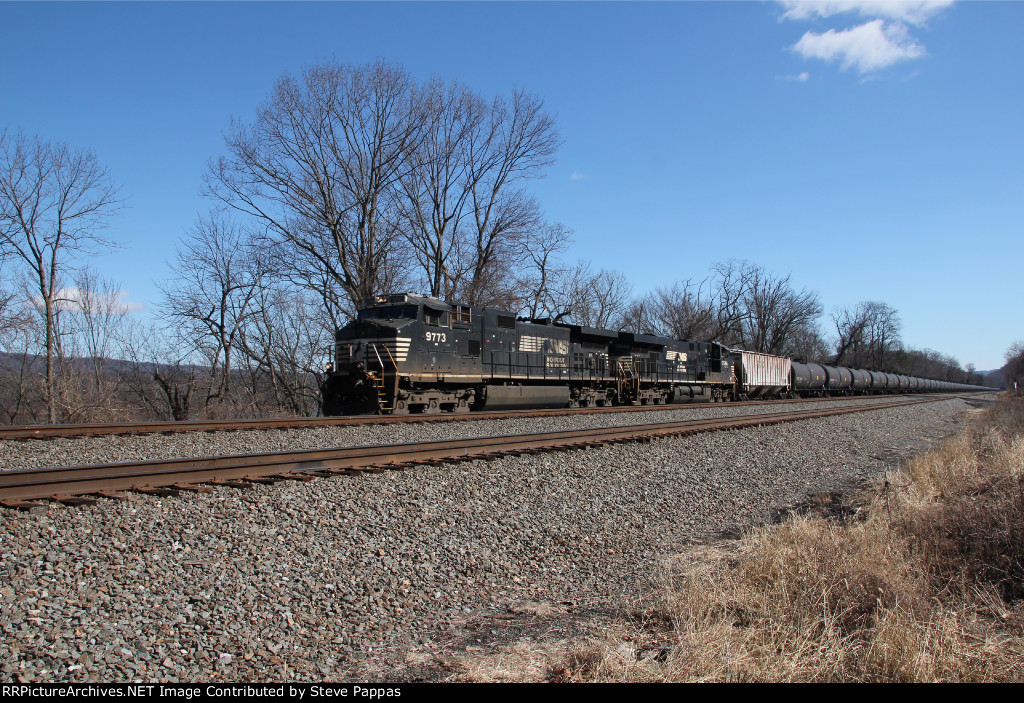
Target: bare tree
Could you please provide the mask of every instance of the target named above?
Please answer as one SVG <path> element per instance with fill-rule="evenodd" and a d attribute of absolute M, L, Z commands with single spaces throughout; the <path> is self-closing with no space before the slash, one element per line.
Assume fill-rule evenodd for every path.
<path fill-rule="evenodd" d="M 885 370 L 895 373 L 960 383 L 964 381 L 965 371 L 956 357 L 929 349 L 918 349 L 898 347 L 889 351 L 888 359 Z"/>
<path fill-rule="evenodd" d="M 830 356 L 831 350 L 827 340 L 822 335 L 820 328 L 814 324 L 808 324 L 799 327 L 793 332 L 788 343 L 789 355 L 798 360 L 824 363 Z"/>
<path fill-rule="evenodd" d="M 366 67 L 323 63 L 304 69 L 300 81 L 286 74 L 277 83 L 270 99 L 260 107 L 254 124 L 233 123 L 226 139 L 228 154 L 210 165 L 205 181 L 206 193 L 260 221 L 274 240 L 301 254 L 302 266 L 315 260 L 317 272 L 327 275 L 357 309 L 381 289 L 399 233 L 397 226 L 397 185 L 413 166 L 410 157 L 422 139 L 424 118 L 414 82 L 404 70 L 379 61 Z M 325 305 L 334 305 L 333 299 L 324 299 Z"/>
<path fill-rule="evenodd" d="M 29 312 L 24 300 L 10 288 L 15 283 L 6 278 L 12 267 L 8 265 L 5 267 L 5 250 L 0 247 L 0 351 L 6 350 L 4 334 L 9 331 L 22 330 L 31 323 Z"/>
<path fill-rule="evenodd" d="M 874 301 L 864 301 L 852 307 L 842 308 L 834 312 L 832 316 L 838 338 L 833 363 L 848 365 L 861 368 L 883 369 L 891 352 L 900 347 L 900 332 L 901 324 L 897 311 L 886 303 Z"/>
<path fill-rule="evenodd" d="M 0 133 L 0 248 L 22 266 L 29 277 L 43 323 L 45 358 L 45 392 L 48 420 L 54 423 L 56 415 L 55 380 L 55 361 L 56 351 L 55 320 L 61 276 L 67 273 L 70 260 L 97 247 L 109 247 L 113 245 L 99 235 L 107 220 L 120 206 L 115 186 L 92 152 L 74 149 L 63 143 L 43 141 L 20 133 L 12 135 L 5 130 Z"/>
<path fill-rule="evenodd" d="M 665 334 L 653 320 L 653 315 L 650 309 L 653 298 L 652 293 L 644 296 L 634 298 L 627 303 L 622 314 L 622 323 L 620 330 L 640 334 Z"/>
<path fill-rule="evenodd" d="M 437 78 L 425 88 L 422 105 L 427 117 L 424 136 L 414 156 L 416 166 L 408 171 L 402 181 L 403 197 L 401 213 L 401 222 L 429 294 L 444 299 L 452 298 L 463 271 L 458 270 L 462 257 L 458 249 L 464 236 L 463 221 L 469 214 L 469 200 L 474 186 L 470 160 L 475 154 L 475 146 L 487 118 L 487 107 L 481 98 L 467 88 L 458 84 L 446 86 Z"/>
<path fill-rule="evenodd" d="M 866 303 L 868 310 L 868 323 L 865 333 L 869 351 L 870 367 L 882 370 L 887 365 L 891 352 L 900 348 L 902 344 L 901 335 L 902 323 L 897 311 L 887 304 L 879 302 Z"/>
<path fill-rule="evenodd" d="M 552 163 L 559 143 L 553 117 L 543 110 L 543 101 L 519 89 L 508 101 L 497 97 L 491 106 L 488 124 L 470 153 L 469 181 L 472 185 L 470 197 L 473 216 L 467 244 L 462 248 L 471 261 L 459 297 L 469 304 L 484 305 L 500 304 L 515 295 L 502 286 L 515 279 L 507 273 L 517 264 L 515 258 L 521 251 L 521 242 L 530 231 L 543 226 L 538 205 L 517 183 L 523 179 L 536 176 L 541 168 Z"/>
<path fill-rule="evenodd" d="M 171 282 L 163 285 L 165 316 L 183 330 L 191 330 L 196 349 L 206 350 L 212 382 L 205 403 L 226 398 L 231 386 L 233 352 L 237 345 L 237 338 L 248 317 L 254 314 L 254 301 L 268 274 L 260 247 L 252 239 L 246 230 L 218 215 L 197 220 L 178 252 L 178 262 L 171 267 L 174 277 Z"/>
<path fill-rule="evenodd" d="M 7 287 L 2 285 L 5 282 L 0 278 L 0 331 L 19 326 L 24 317 L 23 311 L 18 304 L 15 294 L 8 291 Z M 0 259 L 0 265 L 2 265 L 2 259 Z M 1 268 L 0 273 L 4 273 Z"/>
<path fill-rule="evenodd" d="M 977 372 L 977 368 L 975 364 L 970 362 L 965 365 L 965 374 L 963 382 L 968 384 L 979 385 L 983 385 L 984 378 Z"/>
<path fill-rule="evenodd" d="M 122 292 L 116 282 L 100 278 L 93 269 L 86 267 L 74 273 L 74 285 L 58 290 L 54 320 L 57 355 L 55 388 L 57 420 L 61 422 L 92 422 L 111 421 L 122 416 L 126 408 L 122 392 L 122 374 L 117 360 L 122 354 L 129 312 L 128 305 L 121 300 Z"/>
<path fill-rule="evenodd" d="M 404 199 L 403 225 L 431 295 L 462 300 L 474 304 L 498 304 L 508 307 L 514 295 L 515 267 L 535 230 L 550 229 L 542 225 L 536 202 L 524 193 L 522 182 L 542 175 L 542 168 L 551 164 L 559 142 L 552 117 L 543 110 L 543 101 L 522 91 L 515 92 L 509 101 L 499 97 L 489 104 L 467 88 L 457 84 L 446 86 L 437 78 L 426 87 L 421 105 L 427 117 L 425 136 L 414 156 L 415 165 L 403 180 Z"/>
<path fill-rule="evenodd" d="M 122 292 L 119 285 L 110 279 L 102 279 L 93 268 L 86 267 L 76 272 L 74 289 L 66 294 L 68 311 L 74 316 L 74 333 L 77 338 L 76 350 L 82 350 L 75 356 L 81 356 L 89 361 L 93 388 L 97 393 L 101 391 L 103 384 L 103 372 L 107 361 L 120 351 L 118 344 L 122 338 L 129 311 L 128 305 L 121 300 Z"/>
<path fill-rule="evenodd" d="M 571 231 L 559 224 L 552 224 L 531 232 L 524 244 L 523 266 L 519 269 L 517 277 L 517 286 L 524 294 L 523 306 L 529 318 L 549 317 L 559 319 L 571 313 L 567 308 L 568 302 L 559 298 L 559 291 L 563 289 L 569 270 L 559 257 L 571 243 Z"/>
<path fill-rule="evenodd" d="M 134 328 L 125 343 L 125 357 L 129 364 L 128 383 L 138 403 L 150 414 L 164 420 L 183 421 L 191 417 L 193 396 L 202 388 L 201 371 L 192 361 L 194 351 L 190 345 L 192 340 L 184 336 L 178 328 L 171 326 L 143 325 L 134 321 L 130 324 Z"/>
<path fill-rule="evenodd" d="M 0 411 L 8 424 L 37 422 L 41 420 L 40 408 L 44 419 L 46 413 L 45 390 L 37 353 L 38 321 L 34 316 L 22 315 L 16 317 L 12 316 L 0 330 Z"/>
<path fill-rule="evenodd" d="M 1004 370 L 1008 388 L 1020 394 L 1021 390 L 1024 389 L 1024 340 L 1014 341 L 1004 355 L 1005 363 Z"/>
<path fill-rule="evenodd" d="M 852 308 L 848 307 L 841 308 L 833 312 L 831 317 L 836 330 L 837 338 L 833 364 L 838 365 L 843 364 L 861 368 L 865 366 L 863 360 L 865 343 L 864 338 L 868 323 L 866 311 L 863 302 Z"/>
<path fill-rule="evenodd" d="M 730 261 L 715 265 L 719 303 L 719 323 L 725 332 L 723 342 L 753 351 L 783 355 L 790 353 L 791 343 L 797 333 L 815 326 L 822 309 L 817 294 L 806 289 L 796 290 L 790 282 L 790 276 L 779 277 L 752 263 Z"/>
<path fill-rule="evenodd" d="M 625 316 L 631 301 L 631 285 L 625 275 L 618 271 L 603 269 L 594 275 L 587 262 L 579 262 L 566 278 L 566 288 L 560 297 L 565 301 L 564 307 L 571 312 L 566 316 L 567 321 L 586 326 L 618 329 L 630 325 Z"/>
<path fill-rule="evenodd" d="M 719 328 L 716 299 L 710 289 L 710 282 L 706 279 L 697 283 L 688 279 L 667 287 L 659 288 L 645 298 L 645 306 L 650 326 L 664 334 L 680 340 L 705 339 L 717 339 L 723 331 Z"/>
<path fill-rule="evenodd" d="M 272 404 L 271 412 L 308 416 L 316 413 L 319 407 L 319 389 L 324 377 L 324 359 L 331 357 L 334 329 L 308 292 L 276 286 L 261 287 L 254 314 L 243 328 L 239 346 L 247 355 L 252 394 L 258 407 L 263 407 L 263 413 Z"/>
<path fill-rule="evenodd" d="M 313 240 L 320 235 L 310 232 L 310 242 L 314 242 L 313 246 L 298 245 L 294 242 L 277 240 L 270 236 L 262 235 L 255 238 L 254 244 L 258 246 L 266 260 L 268 270 L 273 271 L 275 278 L 300 290 L 308 291 L 318 299 L 333 328 L 339 328 L 356 315 L 356 308 L 346 291 L 337 284 L 336 269 L 329 259 L 318 255 L 315 251 L 328 251 L 333 244 L 329 237 L 321 237 L 319 244 Z M 392 248 L 384 259 L 385 263 L 378 281 L 381 291 L 402 291 L 415 289 L 411 277 L 406 275 L 409 268 L 407 253 L 403 248 Z"/>

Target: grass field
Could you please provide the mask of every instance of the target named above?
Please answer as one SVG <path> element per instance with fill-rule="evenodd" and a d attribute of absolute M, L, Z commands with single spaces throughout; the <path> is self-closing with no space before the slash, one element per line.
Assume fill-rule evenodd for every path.
<path fill-rule="evenodd" d="M 777 525 L 756 529 L 734 542 L 696 548 L 670 563 L 662 603 L 639 619 L 635 631 L 609 643 L 578 648 L 549 670 L 552 681 L 1024 681 L 1024 400 L 1004 398 L 976 415 L 962 432 L 905 465 L 836 513 L 828 500 Z"/>

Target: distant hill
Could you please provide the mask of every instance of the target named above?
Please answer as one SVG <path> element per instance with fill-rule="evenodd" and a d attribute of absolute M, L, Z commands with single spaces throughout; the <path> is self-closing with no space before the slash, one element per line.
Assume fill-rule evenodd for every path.
<path fill-rule="evenodd" d="M 187 372 L 194 372 L 197 376 L 209 372 L 209 368 L 197 365 L 183 365 L 179 367 L 174 367 L 153 362 L 142 362 L 138 363 L 114 358 L 105 358 L 101 361 L 104 373 L 124 374 L 138 369 L 142 373 L 148 375 L 159 369 L 165 373 L 175 370 Z M 43 373 L 45 368 L 45 356 L 31 354 L 27 356 L 0 351 L 0 368 L 19 368 L 23 363 L 27 372 L 32 373 Z M 65 359 L 63 363 L 70 364 L 74 369 L 85 370 L 91 368 L 91 359 L 75 357 L 76 358 Z"/>
<path fill-rule="evenodd" d="M 999 369 L 987 371 L 978 371 L 984 378 L 983 384 L 995 388 L 1002 389 L 1006 389 L 1006 375 L 1003 367 Z"/>

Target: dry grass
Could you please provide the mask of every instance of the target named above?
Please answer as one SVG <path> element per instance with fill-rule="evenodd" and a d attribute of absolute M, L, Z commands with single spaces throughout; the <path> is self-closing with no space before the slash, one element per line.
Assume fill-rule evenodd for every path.
<path fill-rule="evenodd" d="M 653 616 L 669 624 L 658 632 L 637 630 L 630 645 L 638 656 L 622 657 L 623 644 L 576 652 L 549 670 L 555 680 L 786 681 L 1024 681 L 1024 400 L 1006 399 L 980 414 L 966 430 L 886 478 L 855 519 L 843 523 L 822 517 L 793 517 L 782 524 L 756 529 L 734 544 L 682 555 L 667 568 L 669 584 L 663 604 Z M 645 648 L 643 643 L 668 638 L 669 647 Z M 656 650 L 661 656 L 642 655 Z"/>

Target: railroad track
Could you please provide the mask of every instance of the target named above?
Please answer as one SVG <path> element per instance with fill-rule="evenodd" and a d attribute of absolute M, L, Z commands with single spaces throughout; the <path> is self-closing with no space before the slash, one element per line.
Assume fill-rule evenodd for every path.
<path fill-rule="evenodd" d="M 385 471 L 418 465 L 493 458 L 510 455 L 579 448 L 728 429 L 766 425 L 933 402 L 944 398 L 921 398 L 899 402 L 876 403 L 834 408 L 797 410 L 777 413 L 506 436 L 471 438 L 427 442 L 223 456 L 19 470 L 0 472 L 0 506 L 24 509 L 41 505 L 30 501 L 47 499 L 69 504 L 93 503 L 99 497 L 128 499 L 125 490 L 146 494 L 172 494 L 184 491 L 209 491 L 212 484 L 240 487 L 287 480 L 308 480 L 335 475 Z"/>
<path fill-rule="evenodd" d="M 622 413 L 661 410 L 675 410 L 687 407 L 715 405 L 707 402 L 661 405 L 619 406 L 593 408 L 528 410 L 398 415 L 373 415 L 308 418 L 236 419 L 197 421 L 175 421 L 112 423 L 74 423 L 55 425 L 22 425 L 0 426 L 0 440 L 22 440 L 117 435 L 167 434 L 178 433 L 278 429 L 333 426 L 350 426 L 418 422 L 440 422 L 540 417 L 578 413 Z M 737 406 L 771 404 L 797 404 L 809 402 L 820 402 L 830 398 L 810 398 L 781 400 L 757 400 L 729 403 L 730 407 Z M 859 396 L 864 399 L 906 397 L 905 396 Z"/>

